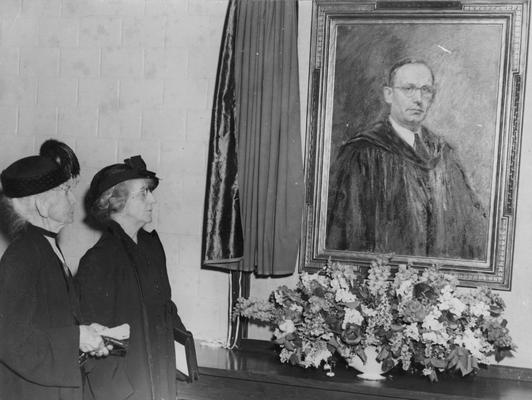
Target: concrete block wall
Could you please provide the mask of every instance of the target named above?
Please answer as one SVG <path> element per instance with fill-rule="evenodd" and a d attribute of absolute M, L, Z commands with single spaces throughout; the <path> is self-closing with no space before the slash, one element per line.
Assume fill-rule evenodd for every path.
<path fill-rule="evenodd" d="M 153 225 L 158 230 L 166 250 L 174 300 L 186 325 L 201 339 L 225 340 L 226 331 L 228 279 L 226 273 L 200 270 L 201 232 L 209 129 L 218 53 L 228 0 L 0 0 L 0 170 L 22 156 L 35 154 L 43 140 L 52 137 L 59 138 L 74 148 L 81 162 L 82 176 L 76 192 L 80 200 L 84 196 L 91 178 L 98 169 L 140 153 L 150 169 L 156 171 L 162 180 L 156 192 L 158 203 Z M 84 212 L 79 201 L 75 223 L 63 231 L 61 241 L 71 268 L 75 271 L 80 258 L 100 235 L 83 224 Z M 8 244 L 0 239 L 0 255 Z"/>
<path fill-rule="evenodd" d="M 83 196 L 94 173 L 101 167 L 141 153 L 147 163 L 163 179 L 156 193 L 158 203 L 154 223 L 165 245 L 173 295 L 185 324 L 201 339 L 225 340 L 226 327 L 228 279 L 225 273 L 200 269 L 201 230 L 209 126 L 219 46 L 228 0 L 0 0 L 0 170 L 20 157 L 35 153 L 44 139 L 55 136 L 73 147 L 82 162 L 82 177 L 76 191 L 79 198 Z M 504 360 L 505 365 L 531 368 L 532 350 L 530 342 L 532 299 L 531 289 L 532 229 L 532 185 L 526 185 L 532 177 L 532 136 L 527 133 L 532 125 L 532 107 L 525 106 L 512 291 L 501 293 L 507 304 L 507 316 L 512 335 L 518 347 L 515 358 Z M 80 256 L 98 239 L 98 233 L 91 230 L 83 223 L 83 209 L 78 205 L 76 222 L 64 231 L 61 240 L 71 267 L 75 271 Z M 300 0 L 299 41 L 303 133 L 305 128 L 306 98 L 311 11 L 311 0 Z M 253 279 L 251 290 L 254 296 L 264 298 L 280 284 L 295 285 L 297 277 L 279 279 Z M 250 337 L 266 339 L 270 337 L 270 331 L 250 327 Z M 532 90 L 528 84 L 526 93 L 527 105 L 532 99 Z M 0 255 L 8 244 L 0 236 Z M 527 81 L 532 82 L 532 68 L 529 64 Z"/>

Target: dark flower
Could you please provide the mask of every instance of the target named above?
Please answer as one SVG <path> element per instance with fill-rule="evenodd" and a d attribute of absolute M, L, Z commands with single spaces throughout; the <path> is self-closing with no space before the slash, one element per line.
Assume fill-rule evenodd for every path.
<path fill-rule="evenodd" d="M 362 332 L 361 327 L 353 324 L 348 324 L 346 328 L 342 333 L 342 339 L 346 344 L 351 345 L 359 344 L 362 339 Z"/>
<path fill-rule="evenodd" d="M 421 301 L 426 300 L 433 300 L 437 298 L 437 294 L 433 288 L 429 285 L 425 283 L 421 282 L 415 285 L 413 290 L 413 294 L 416 299 Z"/>
<path fill-rule="evenodd" d="M 313 293 L 311 293 L 315 296 L 320 297 L 324 297 L 326 290 L 324 287 L 319 284 L 313 284 L 312 287 Z"/>
<path fill-rule="evenodd" d="M 329 326 L 332 332 L 336 332 L 340 333 L 342 324 L 342 320 L 338 318 L 338 316 L 334 313 L 323 313 L 322 315 L 326 324 Z"/>
<path fill-rule="evenodd" d="M 404 313 L 404 317 L 407 322 L 422 322 L 428 313 L 422 303 L 416 300 L 409 300 L 405 305 Z"/>
<path fill-rule="evenodd" d="M 512 342 L 509 336 L 509 331 L 506 327 L 506 320 L 503 320 L 502 324 L 496 321 L 489 321 L 483 324 L 483 328 L 487 331 L 487 340 L 492 343 L 500 347 L 512 347 Z"/>

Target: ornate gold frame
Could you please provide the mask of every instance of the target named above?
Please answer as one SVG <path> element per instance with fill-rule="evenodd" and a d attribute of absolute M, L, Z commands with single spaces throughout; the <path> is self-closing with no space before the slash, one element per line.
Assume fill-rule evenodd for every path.
<path fill-rule="evenodd" d="M 313 6 L 305 162 L 306 186 L 306 203 L 300 253 L 300 270 L 316 270 L 325 266 L 328 260 L 353 265 L 360 271 L 380 254 L 328 249 L 325 245 L 329 176 L 335 146 L 343 139 L 333 124 L 335 106 L 340 100 L 335 97 L 335 84 L 344 79 L 336 56 L 340 50 L 349 55 L 349 49 L 337 49 L 341 27 L 355 27 L 362 41 L 369 36 L 363 33 L 366 29 L 383 34 L 382 46 L 387 46 L 386 35 L 393 29 L 401 35 L 412 38 L 411 47 L 415 50 L 425 39 L 419 37 L 421 30 L 430 27 L 445 33 L 445 29 L 455 41 L 457 50 L 464 51 L 481 46 L 498 52 L 497 91 L 491 103 L 496 109 L 494 118 L 493 129 L 486 133 L 486 142 L 493 143 L 490 152 L 486 152 L 486 163 L 491 166 L 481 172 L 487 182 L 489 213 L 488 253 L 486 259 L 474 260 L 419 257 L 415 255 L 391 255 L 391 263 L 398 264 L 409 262 L 420 268 L 436 264 L 457 274 L 463 286 L 486 286 L 509 291 L 511 284 L 521 140 L 530 7 L 529 0 L 443 1 L 350 1 L 314 0 Z M 473 33 L 478 25 L 502 37 L 499 43 L 470 43 L 466 33 L 470 27 Z M 366 49 L 359 44 L 353 44 L 353 53 Z M 363 64 L 364 60 L 358 58 L 356 53 L 350 59 Z M 446 115 L 443 111 L 439 117 L 443 121 Z M 455 110 L 456 116 L 465 111 Z M 466 61 L 468 54 L 461 56 Z"/>

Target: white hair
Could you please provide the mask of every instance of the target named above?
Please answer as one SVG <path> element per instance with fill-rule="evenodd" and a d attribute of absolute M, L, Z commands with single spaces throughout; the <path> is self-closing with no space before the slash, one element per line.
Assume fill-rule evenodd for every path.
<path fill-rule="evenodd" d="M 3 221 L 8 228 L 8 233 L 13 239 L 30 223 L 38 226 L 42 226 L 42 217 L 40 214 L 36 204 L 38 199 L 46 199 L 55 188 L 44 192 L 28 196 L 15 198 L 11 198 L 2 193 L 0 196 L 0 207 Z"/>
<path fill-rule="evenodd" d="M 29 221 L 27 200 L 25 201 L 21 199 L 28 199 L 26 198 L 21 198 L 19 199 L 11 198 L 2 193 L 0 196 L 0 206 L 2 221 L 2 225 L 7 228 L 7 232 L 13 239 L 21 231 L 22 231 Z"/>

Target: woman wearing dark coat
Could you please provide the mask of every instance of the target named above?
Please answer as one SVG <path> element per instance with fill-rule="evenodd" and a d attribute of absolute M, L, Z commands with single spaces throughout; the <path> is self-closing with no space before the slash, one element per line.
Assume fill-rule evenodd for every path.
<path fill-rule="evenodd" d="M 42 145 L 41 155 L 26 157 L 15 162 L 2 172 L 2 212 L 8 217 L 14 239 L 0 259 L 0 400 L 81 400 L 81 375 L 78 363 L 79 350 L 102 355 L 108 353 L 98 332 L 101 326 L 80 326 L 79 304 L 74 293 L 72 277 L 54 237 L 64 225 L 72 222 L 75 199 L 71 189 L 79 172 L 79 165 L 73 151 L 63 143 L 51 140 Z"/>
<path fill-rule="evenodd" d="M 105 231 L 95 246 L 88 250 L 81 260 L 76 278 L 82 312 L 85 318 L 96 321 L 103 325 L 114 326 L 126 323 L 130 325 L 129 347 L 125 356 L 111 356 L 105 359 L 89 360 L 84 367 L 84 394 L 86 399 L 133 400 L 176 400 L 176 374 L 173 331 L 175 327 L 184 328 L 171 297 L 171 292 L 167 274 L 165 254 L 156 231 L 148 232 L 142 228 L 152 220 L 152 212 L 155 201 L 152 191 L 159 184 L 154 172 L 147 171 L 141 156 L 135 156 L 119 164 L 108 166 L 96 174 L 91 183 L 87 200 L 92 216 L 105 225 Z"/>

